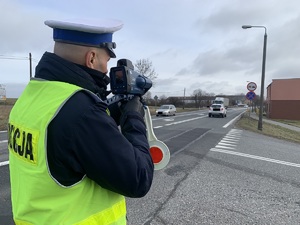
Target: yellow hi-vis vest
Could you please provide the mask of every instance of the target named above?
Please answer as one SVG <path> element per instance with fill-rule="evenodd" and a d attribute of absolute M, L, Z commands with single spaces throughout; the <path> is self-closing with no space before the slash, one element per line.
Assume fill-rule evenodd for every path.
<path fill-rule="evenodd" d="M 77 86 L 61 82 L 31 80 L 20 97 L 15 104 L 10 114 L 9 121 L 9 139 L 8 144 L 9 152 L 12 204 L 14 221 L 18 225 L 67 225 L 71 224 L 84 225 L 126 224 L 126 208 L 125 199 L 122 195 L 115 193 L 103 188 L 90 179 L 85 177 L 79 182 L 70 187 L 65 187 L 60 185 L 52 178 L 47 165 L 47 128 L 52 119 L 56 116 L 60 109 L 71 96 L 78 91 L 88 91 Z"/>

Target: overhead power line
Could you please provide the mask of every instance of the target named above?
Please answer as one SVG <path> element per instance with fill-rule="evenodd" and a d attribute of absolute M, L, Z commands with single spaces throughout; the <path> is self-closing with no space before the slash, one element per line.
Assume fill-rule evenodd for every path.
<path fill-rule="evenodd" d="M 30 80 L 32 77 L 32 61 L 33 61 L 31 53 L 29 53 L 29 57 L 12 56 L 6 55 L 1 55 L 0 53 L 0 59 L 4 59 L 17 60 L 29 60 L 29 66 L 30 72 L 29 70 Z M 34 61 L 36 61 L 35 59 Z"/>
<path fill-rule="evenodd" d="M 6 59 L 21 60 L 27 60 L 30 58 L 28 57 L 24 57 L 14 56 L 0 55 L 0 59 Z"/>

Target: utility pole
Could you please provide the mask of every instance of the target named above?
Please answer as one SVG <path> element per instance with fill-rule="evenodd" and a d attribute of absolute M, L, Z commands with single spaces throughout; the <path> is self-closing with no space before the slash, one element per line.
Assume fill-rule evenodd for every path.
<path fill-rule="evenodd" d="M 185 107 L 185 89 L 184 87 L 184 92 L 183 105 L 183 110 Z"/>
<path fill-rule="evenodd" d="M 32 77 L 32 56 L 30 52 L 29 54 L 29 62 L 30 66 L 29 64 L 30 70 L 30 81 Z"/>

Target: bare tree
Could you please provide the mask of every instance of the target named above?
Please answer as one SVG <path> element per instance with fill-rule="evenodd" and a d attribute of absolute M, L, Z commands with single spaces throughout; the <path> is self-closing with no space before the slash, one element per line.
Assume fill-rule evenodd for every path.
<path fill-rule="evenodd" d="M 143 95 L 143 99 L 147 102 L 145 103 L 149 104 L 152 97 L 151 98 L 151 93 L 152 92 L 148 91 Z"/>
<path fill-rule="evenodd" d="M 210 105 L 211 103 L 211 99 L 216 95 L 213 93 L 207 93 L 207 92 L 200 89 L 195 89 L 197 90 L 194 90 L 192 95 L 191 95 L 193 98 L 195 102 L 195 107 L 206 107 Z"/>
<path fill-rule="evenodd" d="M 169 97 L 168 100 L 169 103 L 174 105 L 178 107 L 181 101 L 178 97 Z"/>
<path fill-rule="evenodd" d="M 161 95 L 158 100 L 159 100 L 159 103 L 160 105 L 168 103 L 167 102 L 167 97 L 165 95 Z"/>
<path fill-rule="evenodd" d="M 148 59 L 139 59 L 141 60 L 137 60 L 135 66 L 137 68 L 137 72 L 145 76 L 151 80 L 153 84 L 152 86 L 154 86 L 154 81 L 157 77 L 157 73 L 156 73 L 154 68 L 153 67 L 152 62 Z"/>
<path fill-rule="evenodd" d="M 195 103 L 195 107 L 200 107 L 201 105 L 202 96 L 207 94 L 203 91 L 204 90 L 198 89 L 193 91 L 193 95 L 192 95 L 194 99 Z"/>

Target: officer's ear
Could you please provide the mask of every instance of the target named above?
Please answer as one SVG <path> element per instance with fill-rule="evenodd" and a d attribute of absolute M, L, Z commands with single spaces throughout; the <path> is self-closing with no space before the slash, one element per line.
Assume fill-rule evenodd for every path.
<path fill-rule="evenodd" d="M 86 54 L 85 58 L 85 62 L 86 66 L 93 69 L 95 68 L 95 64 L 97 59 L 96 57 L 96 53 L 95 50 L 89 50 Z"/>

